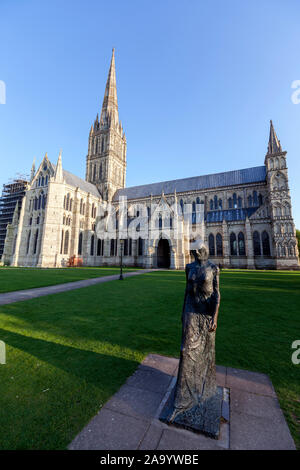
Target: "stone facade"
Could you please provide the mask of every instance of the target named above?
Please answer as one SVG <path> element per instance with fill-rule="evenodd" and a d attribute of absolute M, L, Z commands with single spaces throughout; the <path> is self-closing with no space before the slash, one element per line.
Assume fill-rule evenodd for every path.
<path fill-rule="evenodd" d="M 191 230 L 201 227 L 200 233 L 208 245 L 213 262 L 229 268 L 299 269 L 298 252 L 289 191 L 286 153 L 282 149 L 271 121 L 268 147 L 263 166 L 209 175 L 125 188 L 126 170 L 126 137 L 119 119 L 115 70 L 115 59 L 113 51 L 100 118 L 98 114 L 90 131 L 86 161 L 86 179 L 81 179 L 63 169 L 60 154 L 56 165 L 51 164 L 46 153 L 37 171 L 33 166 L 30 185 L 22 202 L 20 214 L 16 214 L 8 227 L 2 262 L 15 266 L 66 267 L 72 255 L 81 258 L 84 265 L 119 265 L 121 249 L 120 239 L 125 239 L 122 251 L 124 265 L 131 266 L 183 268 L 190 260 Z M 134 223 L 134 218 L 151 220 L 142 236 L 130 237 L 119 232 L 121 202 L 125 197 L 128 204 L 127 223 Z M 118 214 L 118 227 L 114 235 L 106 238 L 97 225 L 110 204 Z M 186 213 L 184 207 L 189 207 Z"/>

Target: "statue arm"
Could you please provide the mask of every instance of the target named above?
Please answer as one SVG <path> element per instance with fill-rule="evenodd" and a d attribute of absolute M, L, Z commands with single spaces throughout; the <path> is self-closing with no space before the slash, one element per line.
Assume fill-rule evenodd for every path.
<path fill-rule="evenodd" d="M 187 264 L 185 269 L 186 279 L 186 284 L 184 298 L 182 313 L 182 322 L 184 318 L 185 309 L 185 306 L 187 294 L 187 289 L 188 275 L 188 271 L 189 269 Z"/>
<path fill-rule="evenodd" d="M 216 330 L 219 310 L 220 300 L 219 279 L 219 269 L 217 266 L 214 273 L 213 282 L 213 288 L 214 292 L 213 293 L 214 299 L 214 303 L 211 321 L 210 322 L 210 331 L 212 332 Z"/>

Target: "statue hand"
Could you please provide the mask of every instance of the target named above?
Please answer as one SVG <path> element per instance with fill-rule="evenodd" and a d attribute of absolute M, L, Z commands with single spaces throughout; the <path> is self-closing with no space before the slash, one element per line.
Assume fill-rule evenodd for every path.
<path fill-rule="evenodd" d="M 209 332 L 213 332 L 216 331 L 217 325 L 217 318 L 215 318 L 214 316 L 210 319 L 209 324 Z"/>

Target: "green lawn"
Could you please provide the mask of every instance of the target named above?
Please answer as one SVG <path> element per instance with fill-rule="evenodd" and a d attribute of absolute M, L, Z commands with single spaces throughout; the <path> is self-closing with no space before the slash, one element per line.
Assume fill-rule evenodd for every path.
<path fill-rule="evenodd" d="M 0 449 L 63 449 L 99 410 L 112 394 L 116 392 L 145 356 L 149 352 L 172 356 L 179 356 L 181 328 L 180 320 L 185 281 L 183 272 L 153 272 L 153 273 L 64 293 L 0 307 L 0 339 L 7 343 L 7 365 L 0 365 Z M 216 346 L 218 364 L 267 373 L 272 380 L 298 448 L 300 449 L 300 366 L 291 364 L 292 341 L 300 338 L 299 320 L 300 302 L 300 273 L 292 272 L 222 271 L 220 280 L 222 296 Z"/>
<path fill-rule="evenodd" d="M 63 283 L 98 277 L 120 273 L 120 267 L 87 267 L 47 269 L 43 268 L 26 268 L 0 267 L 0 293 L 8 292 L 26 289 L 41 287 Z M 125 268 L 124 272 L 131 270 L 136 270 L 139 268 Z"/>

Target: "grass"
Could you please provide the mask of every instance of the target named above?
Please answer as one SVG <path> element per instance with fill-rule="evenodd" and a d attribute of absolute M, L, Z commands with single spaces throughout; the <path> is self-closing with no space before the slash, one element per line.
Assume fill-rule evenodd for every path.
<path fill-rule="evenodd" d="M 0 449 L 64 449 L 91 418 L 134 371 L 146 354 L 155 353 L 171 356 L 179 356 L 181 329 L 180 320 L 185 281 L 183 272 L 157 272 L 128 279 L 123 282 L 117 281 L 0 307 L 0 338 L 7 344 L 7 365 L 0 365 Z M 300 365 L 292 365 L 291 358 L 293 340 L 300 339 L 299 320 L 300 298 L 300 273 L 292 272 L 222 271 L 220 280 L 222 297 L 216 342 L 217 364 L 263 372 L 270 376 L 297 446 L 300 450 L 299 424 L 300 410 Z"/>
<path fill-rule="evenodd" d="M 87 267 L 47 269 L 35 268 L 26 268 L 0 267 L 0 293 L 10 292 L 19 290 L 42 287 L 64 283 L 116 274 L 120 271 L 120 267 Z M 139 268 L 125 268 L 124 272 L 132 270 L 136 270 Z"/>

